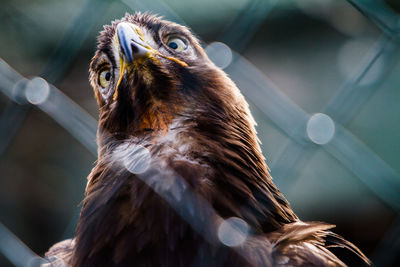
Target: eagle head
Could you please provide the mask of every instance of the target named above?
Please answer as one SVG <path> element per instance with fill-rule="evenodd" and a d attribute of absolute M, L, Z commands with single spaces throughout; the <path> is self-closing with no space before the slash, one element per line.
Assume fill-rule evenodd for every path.
<path fill-rule="evenodd" d="M 162 135 L 166 133 L 173 120 L 183 116 L 197 118 L 203 113 L 210 117 L 224 119 L 228 117 L 244 115 L 248 118 L 247 104 L 237 88 L 224 72 L 219 69 L 211 62 L 195 37 L 186 27 L 167 21 L 153 15 L 137 13 L 133 15 L 128 14 L 120 20 L 115 21 L 101 32 L 98 48 L 90 65 L 90 79 L 100 110 L 100 128 L 117 138 L 126 138 L 127 136 Z"/>

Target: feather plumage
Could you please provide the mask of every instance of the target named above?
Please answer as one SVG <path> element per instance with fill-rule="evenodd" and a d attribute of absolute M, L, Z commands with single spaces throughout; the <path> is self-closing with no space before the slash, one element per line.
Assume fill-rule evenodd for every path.
<path fill-rule="evenodd" d="M 81 214 L 73 242 L 57 244 L 47 253 L 48 257 L 56 256 L 72 266 L 284 266 L 345 266 L 342 262 L 327 249 L 331 246 L 341 246 L 351 250 L 368 262 L 366 258 L 354 245 L 329 231 L 334 226 L 321 223 L 304 223 L 299 220 L 284 197 L 274 184 L 266 166 L 257 139 L 254 122 L 245 100 L 233 82 L 209 60 L 197 40 L 187 28 L 152 15 L 136 13 L 125 17 L 105 27 L 99 38 L 99 45 L 90 67 L 90 78 L 100 109 L 98 137 L 99 155 L 97 163 L 89 176 Z M 242 218 L 250 228 L 250 235 L 240 248 L 240 252 L 217 242 L 212 242 L 195 228 L 202 224 L 218 225 L 219 220 L 231 217 Z M 124 51 L 118 50 L 117 26 L 122 20 L 140 28 L 137 32 L 148 45 L 157 51 L 152 57 L 136 59 L 130 72 L 120 74 Z M 135 173 L 126 166 L 125 160 L 137 160 L 131 158 L 138 146 L 149 152 L 148 167 L 142 173 Z M 171 35 L 181 37 L 189 48 L 179 53 L 167 48 L 166 41 Z M 97 76 L 106 66 L 112 75 L 109 88 L 100 88 Z M 186 211 L 180 211 L 157 192 L 165 192 L 185 206 Z M 185 220 L 185 212 L 190 216 L 199 213 L 199 222 L 191 223 Z M 193 193 L 193 202 L 184 203 L 185 187 Z M 207 204 L 217 217 L 209 216 L 203 203 Z M 162 181 L 157 188 L 148 185 Z M 111 99 L 110 95 L 117 95 L 117 99 Z M 334 240 L 330 245 L 326 240 Z M 116 89 L 117 80 L 121 81 Z"/>

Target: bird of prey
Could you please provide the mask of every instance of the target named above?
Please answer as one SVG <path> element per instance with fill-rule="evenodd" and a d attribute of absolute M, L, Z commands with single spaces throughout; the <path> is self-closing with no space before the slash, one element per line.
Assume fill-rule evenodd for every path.
<path fill-rule="evenodd" d="M 98 39 L 98 48 L 90 64 L 90 81 L 99 106 L 98 149 L 98 161 L 89 176 L 79 221 L 73 238 L 54 245 L 45 256 L 56 265 L 80 267 L 91 266 L 346 266 L 327 248 L 344 246 L 367 262 L 367 258 L 352 244 L 330 231 L 332 225 L 316 222 L 303 222 L 296 216 L 286 199 L 273 183 L 259 146 L 254 121 L 244 97 L 229 77 L 211 62 L 197 40 L 188 28 L 147 13 L 135 13 L 104 27 Z M 220 228 L 228 222 L 227 232 Z"/>

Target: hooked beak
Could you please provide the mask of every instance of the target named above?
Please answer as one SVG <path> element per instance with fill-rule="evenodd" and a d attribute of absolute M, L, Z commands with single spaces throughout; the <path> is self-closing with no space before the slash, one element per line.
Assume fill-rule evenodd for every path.
<path fill-rule="evenodd" d="M 135 59 L 151 55 L 152 49 L 144 41 L 144 37 L 142 32 L 139 28 L 132 24 L 126 22 L 122 22 L 117 25 L 116 35 L 118 42 L 118 47 L 120 59 L 120 72 L 119 79 L 116 86 L 115 91 L 113 95 L 113 101 L 117 100 L 118 96 L 118 89 L 123 77 L 127 71 L 132 68 L 133 63 Z"/>
<path fill-rule="evenodd" d="M 118 89 L 124 75 L 133 68 L 133 66 L 136 60 L 142 58 L 152 58 L 156 55 L 176 62 L 184 67 L 188 66 L 186 63 L 173 57 L 165 56 L 158 51 L 148 45 L 145 41 L 145 37 L 141 29 L 137 26 L 133 24 L 126 22 L 121 22 L 117 25 L 116 32 L 116 38 L 118 42 L 118 48 L 120 56 L 120 74 L 119 79 L 117 83 L 113 97 L 114 102 L 118 97 Z"/>
<path fill-rule="evenodd" d="M 137 27 L 132 24 L 124 22 L 122 22 L 117 25 L 117 35 L 119 44 L 120 52 L 125 59 L 126 59 L 127 63 L 133 63 L 134 59 L 141 57 L 150 55 L 153 49 L 144 42 L 144 37 L 142 31 Z"/>

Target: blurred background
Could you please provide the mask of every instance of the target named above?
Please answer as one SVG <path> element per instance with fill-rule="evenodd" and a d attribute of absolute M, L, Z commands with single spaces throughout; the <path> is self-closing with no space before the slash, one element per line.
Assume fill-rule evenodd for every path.
<path fill-rule="evenodd" d="M 96 38 L 103 25 L 134 11 L 148 11 L 162 15 L 166 18 L 189 26 L 203 42 L 203 46 L 213 61 L 227 72 L 244 94 L 258 123 L 258 131 L 265 157 L 275 181 L 301 219 L 323 221 L 337 225 L 336 232 L 360 247 L 377 266 L 400 266 L 400 66 L 399 61 L 400 5 L 398 1 L 363 0 L 183 0 L 67 0 L 3 0 L 0 12 L 0 249 L 0 266 L 27 266 L 35 254 L 41 256 L 54 243 L 72 236 L 88 175 L 96 159 L 95 132 L 98 109 L 88 82 L 88 66 L 96 48 Z M 361 262 L 340 250 L 336 250 L 352 266 L 362 266 Z"/>

